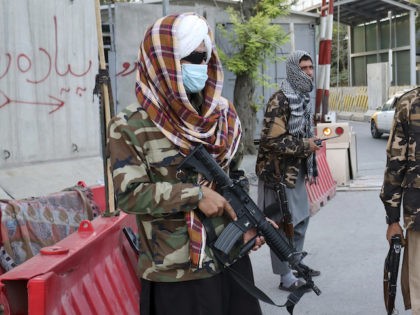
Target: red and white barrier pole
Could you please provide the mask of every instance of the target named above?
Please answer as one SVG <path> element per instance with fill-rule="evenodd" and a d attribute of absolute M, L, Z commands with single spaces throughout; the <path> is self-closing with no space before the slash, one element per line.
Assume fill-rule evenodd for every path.
<path fill-rule="evenodd" d="M 320 30 L 319 57 L 318 63 L 317 78 L 316 103 L 315 110 L 315 122 L 325 122 L 325 116 L 328 112 L 328 105 L 330 82 L 331 56 L 331 47 L 333 28 L 333 7 L 334 1 L 330 0 L 327 5 L 327 0 L 322 0 Z"/>

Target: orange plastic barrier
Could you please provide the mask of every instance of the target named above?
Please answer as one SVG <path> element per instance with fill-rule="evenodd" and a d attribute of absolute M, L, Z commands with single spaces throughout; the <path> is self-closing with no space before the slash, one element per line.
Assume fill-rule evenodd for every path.
<path fill-rule="evenodd" d="M 139 314 L 139 304 L 140 284 L 135 272 L 137 263 L 137 257 L 122 232 L 122 228 L 128 226 L 137 231 L 135 217 L 121 212 L 118 216 L 110 217 L 98 217 L 92 221 L 82 221 L 78 230 L 53 246 L 42 248 L 39 254 L 6 273 L 0 276 L 0 303 L 4 309 L 4 314 L 18 315 L 23 314 L 37 315 L 72 314 L 112 315 L 119 314 Z"/>
<path fill-rule="evenodd" d="M 318 173 L 317 182 L 313 184 L 306 183 L 307 192 L 310 204 L 310 211 L 311 215 L 316 214 L 320 210 L 321 206 L 324 206 L 327 202 L 329 200 L 335 196 L 336 190 L 336 183 L 333 178 L 326 159 L 326 150 L 325 145 L 318 150 L 316 154 L 316 158 L 318 169 Z"/>

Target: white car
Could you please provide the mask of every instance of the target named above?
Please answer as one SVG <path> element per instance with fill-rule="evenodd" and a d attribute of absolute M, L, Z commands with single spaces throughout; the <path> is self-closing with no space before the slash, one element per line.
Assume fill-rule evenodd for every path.
<path fill-rule="evenodd" d="M 402 91 L 397 93 L 389 99 L 383 105 L 376 108 L 376 112 L 373 113 L 370 119 L 370 126 L 371 134 L 373 138 L 380 138 L 383 133 L 389 133 L 392 126 L 393 119 L 395 111 L 395 105 L 399 99 L 406 91 Z"/>

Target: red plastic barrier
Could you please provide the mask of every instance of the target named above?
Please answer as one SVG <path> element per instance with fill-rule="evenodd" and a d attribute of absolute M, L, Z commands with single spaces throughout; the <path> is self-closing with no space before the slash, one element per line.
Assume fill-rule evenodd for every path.
<path fill-rule="evenodd" d="M 336 183 L 333 178 L 326 159 L 326 150 L 325 145 L 318 150 L 316 154 L 316 158 L 318 169 L 318 173 L 317 182 L 313 184 L 306 183 L 307 192 L 310 204 L 310 211 L 311 215 L 316 214 L 320 209 L 320 207 L 325 205 L 327 201 L 334 197 L 336 192 Z"/>
<path fill-rule="evenodd" d="M 139 302 L 140 284 L 136 275 L 137 256 L 130 246 L 122 231 L 123 227 L 128 226 L 137 231 L 135 217 L 122 213 L 114 217 L 99 217 L 91 221 L 82 221 L 78 231 L 52 246 L 41 249 L 41 253 L 6 273 L 0 276 L 0 303 L 4 308 L 4 314 L 18 315 L 23 314 L 37 315 L 86 314 L 110 315 L 121 314 L 139 314 Z"/>
<path fill-rule="evenodd" d="M 103 213 L 106 209 L 106 194 L 104 185 L 98 185 L 96 186 L 91 186 L 89 187 L 91 190 L 93 194 L 93 198 L 95 202 L 98 206 L 101 212 Z"/>

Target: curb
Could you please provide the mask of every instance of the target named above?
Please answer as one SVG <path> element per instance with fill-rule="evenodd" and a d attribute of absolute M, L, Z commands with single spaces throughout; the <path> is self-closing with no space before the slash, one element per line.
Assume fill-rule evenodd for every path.
<path fill-rule="evenodd" d="M 380 190 L 382 186 L 383 182 L 383 175 L 372 175 L 368 176 L 362 176 L 357 178 L 350 181 L 348 185 L 342 186 L 337 186 L 337 191 L 350 191 L 371 190 Z"/>
<path fill-rule="evenodd" d="M 363 112 L 337 112 L 337 118 L 343 120 L 362 121 L 364 121 L 369 122 L 371 114 L 369 111 L 365 113 Z"/>

